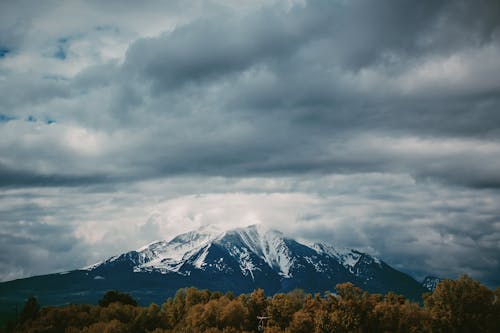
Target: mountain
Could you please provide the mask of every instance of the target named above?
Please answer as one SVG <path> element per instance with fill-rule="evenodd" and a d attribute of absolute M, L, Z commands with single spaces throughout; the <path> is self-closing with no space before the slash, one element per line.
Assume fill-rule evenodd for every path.
<path fill-rule="evenodd" d="M 421 284 L 427 291 L 432 292 L 436 289 L 436 287 L 443 279 L 433 276 L 428 276 L 426 277 L 425 277 Z"/>
<path fill-rule="evenodd" d="M 267 295 L 299 288 L 309 292 L 335 291 L 335 284 L 349 281 L 367 291 L 381 293 L 392 291 L 418 301 L 426 289 L 411 277 L 391 267 L 382 260 L 356 250 L 337 248 L 325 243 L 304 244 L 288 237 L 276 230 L 269 230 L 257 225 L 247 227 L 222 231 L 210 226 L 179 235 L 169 241 L 158 241 L 137 250 L 121 254 L 85 268 L 68 272 L 40 276 L 0 283 L 0 302 L 7 304 L 21 304 L 26 297 L 36 295 L 42 304 L 58 304 L 90 302 L 95 303 L 107 289 L 117 289 L 130 293 L 142 304 L 153 302 L 161 304 L 179 288 L 193 286 L 201 288 L 239 293 L 249 292 L 256 288 L 263 288 Z"/>

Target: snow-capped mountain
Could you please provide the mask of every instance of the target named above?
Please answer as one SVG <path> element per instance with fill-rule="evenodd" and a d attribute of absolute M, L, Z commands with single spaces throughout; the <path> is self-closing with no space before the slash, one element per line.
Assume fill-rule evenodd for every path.
<path fill-rule="evenodd" d="M 248 227 L 222 231 L 212 227 L 207 227 L 179 235 L 171 240 L 155 242 L 138 250 L 119 255 L 87 268 L 89 273 L 104 278 L 110 273 L 118 269 L 136 273 L 162 274 L 168 280 L 175 279 L 185 281 L 184 285 L 193 285 L 203 288 L 230 290 L 237 292 L 248 292 L 259 286 L 273 293 L 299 288 L 309 291 L 317 291 L 334 290 L 336 284 L 349 281 L 368 291 L 377 292 L 395 291 L 413 297 L 422 291 L 422 287 L 410 277 L 392 268 L 381 260 L 356 250 L 339 248 L 324 243 L 304 244 L 288 237 L 278 231 L 267 229 L 257 224 Z"/>
<path fill-rule="evenodd" d="M 167 297 L 173 296 L 179 288 L 195 286 L 199 288 L 223 291 L 232 291 L 236 294 L 250 292 L 256 288 L 263 288 L 268 295 L 298 288 L 311 292 L 334 291 L 337 283 L 350 282 L 369 292 L 385 293 L 391 290 L 417 301 L 428 290 L 411 277 L 387 265 L 384 261 L 357 250 L 338 248 L 325 243 L 303 244 L 279 232 L 256 225 L 243 228 L 222 231 L 210 226 L 179 235 L 168 241 L 157 241 L 139 249 L 122 254 L 85 268 L 68 272 L 41 276 L 0 283 L 0 296 L 3 306 L 14 306 L 23 303 L 25 298 L 35 294 L 42 304 L 95 303 L 107 290 L 116 289 L 129 293 L 142 304 L 163 303 Z"/>
<path fill-rule="evenodd" d="M 267 230 L 257 225 L 248 227 L 226 231 L 212 229 L 207 232 L 205 228 L 179 235 L 170 241 L 157 241 L 135 251 L 128 252 L 114 257 L 86 268 L 90 271 L 98 271 L 116 263 L 127 263 L 132 266 L 133 272 L 156 272 L 164 274 L 173 273 L 189 276 L 193 270 L 210 271 L 218 271 L 226 273 L 234 273 L 232 264 L 237 263 L 237 272 L 246 277 L 255 279 L 255 275 L 267 270 L 275 273 L 284 278 L 292 278 L 295 269 L 311 264 L 317 272 L 327 272 L 331 268 L 331 259 L 335 259 L 335 264 L 340 264 L 353 273 L 354 267 L 363 254 L 353 250 L 339 250 L 325 244 L 316 243 L 311 246 L 304 245 L 284 236 L 281 232 L 273 230 Z M 224 256 L 218 258 L 211 258 L 210 253 L 214 251 L 216 247 L 225 252 L 226 262 Z M 305 251 L 306 256 L 298 256 L 297 250 Z M 374 258 L 374 262 L 381 263 L 378 259 Z M 317 259 L 321 257 L 323 261 Z"/>

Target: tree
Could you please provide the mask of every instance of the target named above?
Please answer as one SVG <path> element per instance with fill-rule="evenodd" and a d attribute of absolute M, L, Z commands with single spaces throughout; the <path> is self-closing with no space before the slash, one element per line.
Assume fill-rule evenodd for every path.
<path fill-rule="evenodd" d="M 207 290 L 199 290 L 195 288 L 191 287 L 186 289 L 185 302 L 186 307 L 188 308 L 195 305 L 200 304 L 204 304 L 208 302 L 210 298 L 210 292 Z"/>
<path fill-rule="evenodd" d="M 127 305 L 137 306 L 137 303 L 129 294 L 120 292 L 115 290 L 111 290 L 107 292 L 106 292 L 102 299 L 98 302 L 101 307 L 106 307 L 110 305 L 112 303 L 117 302 L 122 304 Z"/>
<path fill-rule="evenodd" d="M 292 333 L 309 333 L 314 332 L 315 324 L 314 319 L 309 314 L 302 310 L 298 310 L 300 311 L 295 312 L 293 316 L 288 329 L 287 328 L 287 332 Z"/>
<path fill-rule="evenodd" d="M 384 296 L 377 294 L 369 294 L 349 283 L 337 285 L 337 295 L 327 293 L 322 297 L 297 291 L 286 294 L 277 294 L 271 299 L 266 298 L 262 290 L 257 290 L 250 294 L 235 296 L 230 294 L 224 295 L 190 288 L 179 290 L 174 298 L 169 298 L 161 309 L 155 304 L 144 307 L 130 305 L 130 296 L 113 291 L 105 294 L 101 303 L 108 306 L 90 305 L 76 305 L 40 307 L 35 297 L 28 299 L 21 315 L 21 321 L 6 329 L 11 333 L 39 333 L 43 332 L 92 333 L 96 332 L 113 333 L 179 333 L 183 332 L 200 333 L 244 333 L 257 332 L 256 315 L 270 316 L 265 329 L 266 333 L 358 333 L 365 332 L 424 333 L 500 332 L 500 288 L 493 291 L 464 275 L 457 281 L 448 280 L 441 283 L 433 294 L 426 295 L 424 307 L 406 300 L 401 296 L 390 292 Z"/>
<path fill-rule="evenodd" d="M 248 315 L 249 319 L 248 324 L 246 328 L 248 330 L 255 330 L 256 321 L 258 316 L 267 316 L 266 307 L 267 309 L 267 299 L 264 293 L 264 289 L 256 289 L 247 297 L 246 302 L 246 306 L 248 310 Z"/>
<path fill-rule="evenodd" d="M 500 328 L 500 314 L 496 309 L 496 303 L 495 293 L 478 282 L 473 280 L 468 275 L 463 275 L 457 280 L 444 280 L 440 282 L 433 293 L 424 295 L 424 302 L 425 306 L 430 312 L 433 322 L 433 332 L 493 332 Z"/>
<path fill-rule="evenodd" d="M 248 317 L 248 312 L 244 305 L 238 300 L 236 299 L 229 302 L 222 310 L 222 321 L 225 326 L 229 326 L 235 328 L 239 328 L 244 327 L 245 321 Z"/>
<path fill-rule="evenodd" d="M 301 290 L 297 289 L 285 294 L 276 294 L 273 298 L 268 305 L 267 313 L 271 318 L 269 322 L 270 326 L 277 326 L 284 330 L 288 326 L 292 319 L 294 313 L 302 308 L 304 303 L 305 293 Z"/>
<path fill-rule="evenodd" d="M 38 315 L 40 308 L 40 306 L 36 298 L 32 296 L 32 297 L 28 298 L 24 306 L 20 316 L 20 322 L 23 323 L 29 320 L 35 319 Z"/>
<path fill-rule="evenodd" d="M 370 325 L 374 331 L 402 333 L 411 332 L 431 332 L 430 322 L 429 317 L 427 312 L 420 308 L 418 304 L 407 301 L 403 297 L 392 292 L 385 295 L 383 300 L 376 303 L 372 311 L 372 316 Z"/>

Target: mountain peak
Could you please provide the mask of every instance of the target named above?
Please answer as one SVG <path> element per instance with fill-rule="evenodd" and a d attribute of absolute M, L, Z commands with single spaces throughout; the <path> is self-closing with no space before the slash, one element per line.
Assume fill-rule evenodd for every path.
<path fill-rule="evenodd" d="M 223 233 L 224 233 L 225 230 L 218 225 L 216 224 L 207 224 L 200 226 L 197 230 L 197 232 L 205 234 L 215 235 L 219 235 Z"/>

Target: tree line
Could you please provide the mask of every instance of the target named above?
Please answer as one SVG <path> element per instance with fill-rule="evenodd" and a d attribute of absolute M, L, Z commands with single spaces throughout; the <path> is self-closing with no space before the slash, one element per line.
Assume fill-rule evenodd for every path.
<path fill-rule="evenodd" d="M 456 280 L 442 280 L 433 293 L 424 294 L 422 304 L 409 301 L 402 296 L 390 292 L 384 295 L 367 293 L 349 283 L 337 284 L 335 293 L 309 294 L 299 290 L 267 297 L 262 289 L 257 289 L 251 293 L 235 296 L 231 292 L 225 293 L 187 288 L 178 290 L 175 296 L 166 300 L 162 305 L 153 304 L 141 308 L 130 295 L 116 291 L 108 291 L 97 305 L 72 305 L 40 308 L 35 298 L 28 299 L 18 320 L 10 323 L 0 332 L 55 333 L 185 333 L 246 333 L 262 331 L 268 333 L 397 332 L 438 332 L 442 333 L 479 332 L 500 332 L 500 287 L 494 291 L 465 275 Z M 259 328 L 258 316 L 268 317 Z"/>

